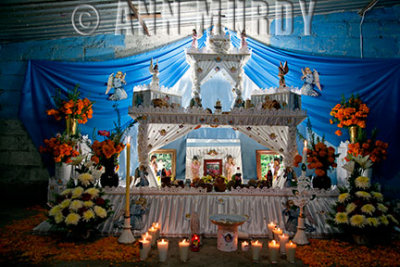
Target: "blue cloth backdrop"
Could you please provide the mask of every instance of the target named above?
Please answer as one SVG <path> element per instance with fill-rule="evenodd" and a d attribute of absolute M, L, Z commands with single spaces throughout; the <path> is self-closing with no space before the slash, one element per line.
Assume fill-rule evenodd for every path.
<path fill-rule="evenodd" d="M 361 59 L 303 55 L 272 48 L 249 37 L 248 42 L 253 54 L 245 68 L 246 75 L 261 89 L 278 86 L 277 67 L 280 61 L 288 61 L 290 71 L 286 78 L 287 84 L 301 87 L 301 68 L 308 67 L 318 70 L 323 88 L 322 96 L 316 97 L 303 96 L 302 107 L 307 111 L 317 135 L 324 135 L 330 143 L 337 145 L 348 137 L 347 132 L 341 138 L 333 134 L 337 128 L 329 123 L 331 108 L 341 100 L 342 95 L 348 97 L 352 94 L 359 94 L 371 109 L 368 124 L 368 130 L 376 127 L 380 130 L 378 138 L 390 143 L 389 160 L 385 163 L 384 176 L 389 179 L 400 172 L 400 165 L 395 163 L 400 146 L 400 111 L 400 59 Z M 28 65 L 20 105 L 19 116 L 27 129 L 36 146 L 40 146 L 45 138 L 49 138 L 65 126 L 46 115 L 46 110 L 54 107 L 53 97 L 58 87 L 64 95 L 78 83 L 80 87 L 81 95 L 95 101 L 93 118 L 79 129 L 91 137 L 94 130 L 112 130 L 116 116 L 112 102 L 107 100 L 105 93 L 108 76 L 113 72 L 122 71 L 127 73 L 125 87 L 129 98 L 118 103 L 122 123 L 127 124 L 131 119 L 128 115 L 128 108 L 132 102 L 132 89 L 135 85 L 151 83 L 151 76 L 148 70 L 150 58 L 159 59 L 160 84 L 171 88 L 190 69 L 185 58 L 184 48 L 190 46 L 191 41 L 189 37 L 176 42 L 148 52 L 121 59 L 102 62 L 56 62 L 31 60 Z M 240 40 L 232 34 L 232 41 L 235 47 L 240 46 Z M 200 46 L 204 46 L 206 34 L 199 41 Z M 224 103 L 224 95 L 220 98 Z"/>

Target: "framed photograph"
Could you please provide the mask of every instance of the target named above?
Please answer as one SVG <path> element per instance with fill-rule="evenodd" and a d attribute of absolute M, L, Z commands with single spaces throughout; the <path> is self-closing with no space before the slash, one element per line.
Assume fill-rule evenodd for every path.
<path fill-rule="evenodd" d="M 211 175 L 222 175 L 222 159 L 212 159 L 208 160 L 204 160 L 204 176 Z"/>
<path fill-rule="evenodd" d="M 279 153 L 278 155 L 276 152 L 268 150 L 257 150 L 256 153 L 257 178 L 260 179 L 266 175 L 270 166 L 273 162 L 275 157 L 279 157 Z"/>
<path fill-rule="evenodd" d="M 160 176 L 162 169 L 165 169 L 167 173 L 167 176 L 171 177 L 172 176 L 176 177 L 176 150 L 174 149 L 161 149 L 152 152 L 149 159 L 150 163 L 149 166 L 154 169 L 155 172 L 157 176 Z"/>

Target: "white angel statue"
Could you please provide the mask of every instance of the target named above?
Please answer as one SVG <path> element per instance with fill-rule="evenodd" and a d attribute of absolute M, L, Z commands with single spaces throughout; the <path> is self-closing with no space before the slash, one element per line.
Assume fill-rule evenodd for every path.
<path fill-rule="evenodd" d="M 150 84 L 150 88 L 155 89 L 159 89 L 159 80 L 158 76 L 159 72 L 158 67 L 158 61 L 153 67 L 153 59 L 151 59 L 150 67 L 149 68 L 149 72 L 153 75 L 152 80 Z"/>
<path fill-rule="evenodd" d="M 109 95 L 108 99 L 112 101 L 117 101 L 125 99 L 128 97 L 126 92 L 124 89 L 123 85 L 126 85 L 125 76 L 126 78 L 126 73 L 124 74 L 120 71 L 118 71 L 114 77 L 114 73 L 110 74 L 107 84 L 107 89 L 105 95 L 109 94 L 110 90 L 114 87 L 114 93 Z"/>
<path fill-rule="evenodd" d="M 316 97 L 320 95 L 320 93 L 315 90 L 314 87 L 315 85 L 322 93 L 322 88 L 320 83 L 319 74 L 315 69 L 314 69 L 313 73 L 310 68 L 306 67 L 304 70 L 302 69 L 303 76 L 301 78 L 304 82 L 304 83 L 301 89 L 301 94 L 304 95 L 312 96 Z"/>

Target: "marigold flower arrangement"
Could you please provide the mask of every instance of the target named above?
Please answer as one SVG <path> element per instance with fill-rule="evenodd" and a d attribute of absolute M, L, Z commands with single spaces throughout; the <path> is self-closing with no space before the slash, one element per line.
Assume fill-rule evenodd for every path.
<path fill-rule="evenodd" d="M 63 118 L 66 120 L 71 119 L 75 119 L 79 124 L 83 124 L 87 123 L 88 119 L 91 119 L 93 114 L 93 108 L 92 110 L 93 103 L 87 98 L 81 99 L 79 98 L 80 92 L 78 91 L 79 85 L 76 85 L 75 89 L 69 93 L 66 100 L 61 99 L 61 97 L 57 96 L 54 98 L 56 103 L 57 109 L 50 109 L 46 111 L 49 116 L 54 116 L 55 120 L 60 120 Z"/>
<path fill-rule="evenodd" d="M 56 197 L 56 202 L 50 210 L 48 214 L 49 221 L 52 226 L 58 229 L 64 230 L 78 234 L 84 234 L 89 230 L 95 230 L 99 224 L 105 221 L 112 213 L 112 209 L 109 200 L 103 198 L 104 193 L 102 189 L 94 184 L 96 183 L 94 176 L 90 173 L 83 173 L 78 176 L 76 187 L 73 182 L 69 184 L 68 188 Z"/>
<path fill-rule="evenodd" d="M 377 163 L 383 161 L 381 160 L 386 160 L 387 156 L 388 143 L 383 142 L 383 141 L 371 139 L 367 139 L 369 140 L 362 141 L 352 144 L 350 143 L 348 146 L 348 154 L 345 159 L 348 161 L 355 157 L 360 156 L 362 157 L 369 156 L 369 158 L 373 163 Z"/>
<path fill-rule="evenodd" d="M 362 128 L 366 128 L 366 121 L 370 110 L 366 104 L 358 97 L 354 97 L 353 94 L 348 101 L 343 97 L 342 101 L 338 104 L 331 110 L 330 115 L 334 118 L 330 120 L 331 124 L 337 123 L 338 128 L 349 128 L 355 126 Z M 342 136 L 342 132 L 339 130 L 335 132 L 338 136 Z"/>
<path fill-rule="evenodd" d="M 80 154 L 77 149 L 77 144 L 76 140 L 70 138 L 64 135 L 58 134 L 57 136 L 49 139 L 44 139 L 44 145 L 39 148 L 40 153 L 48 153 L 52 156 L 53 160 L 57 163 L 67 163 L 67 164 L 72 162 L 72 158 L 76 157 Z"/>

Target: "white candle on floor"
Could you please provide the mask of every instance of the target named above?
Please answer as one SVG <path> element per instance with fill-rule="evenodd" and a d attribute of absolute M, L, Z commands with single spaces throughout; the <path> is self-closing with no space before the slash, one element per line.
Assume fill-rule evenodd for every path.
<path fill-rule="evenodd" d="M 294 263 L 295 261 L 295 254 L 297 245 L 291 241 L 287 243 L 285 247 L 286 247 L 286 253 L 287 261 L 291 263 Z"/>
<path fill-rule="evenodd" d="M 247 241 L 243 241 L 241 244 L 241 248 L 243 252 L 244 250 L 244 252 L 249 250 L 249 243 Z"/>
<path fill-rule="evenodd" d="M 279 253 L 280 244 L 274 240 L 272 240 L 272 241 L 268 243 L 269 253 L 270 259 L 272 263 L 277 263 L 278 259 Z"/>
<path fill-rule="evenodd" d="M 145 260 L 147 259 L 151 246 L 151 242 L 149 240 L 145 239 L 141 239 L 140 241 L 139 239 L 140 256 L 140 260 L 144 261 Z"/>
<path fill-rule="evenodd" d="M 257 240 L 255 241 L 251 241 L 252 257 L 253 261 L 258 261 L 260 256 L 260 254 L 262 247 L 262 243 Z"/>
<path fill-rule="evenodd" d="M 283 234 L 279 236 L 280 244 L 280 253 L 282 254 L 286 254 L 286 248 L 285 246 L 288 241 L 289 237 L 287 234 Z"/>
<path fill-rule="evenodd" d="M 168 250 L 168 240 L 163 239 L 159 241 L 158 240 L 157 245 L 159 256 L 159 261 L 161 262 L 165 262 L 167 258 Z"/>
<path fill-rule="evenodd" d="M 179 248 L 180 258 L 182 262 L 186 262 L 188 259 L 189 248 L 190 242 L 189 242 L 185 239 L 184 239 L 180 242 L 179 243 Z"/>
<path fill-rule="evenodd" d="M 273 230 L 275 229 L 276 225 L 274 222 L 270 222 L 268 225 L 269 233 L 269 238 L 272 239 L 273 239 Z"/>
<path fill-rule="evenodd" d="M 148 232 L 152 237 L 152 246 L 156 244 L 157 238 L 157 229 L 153 227 L 151 227 L 148 231 Z"/>
<path fill-rule="evenodd" d="M 151 246 L 152 244 L 152 237 L 147 231 L 146 233 L 142 235 L 142 239 L 145 239 L 149 241 Z"/>

